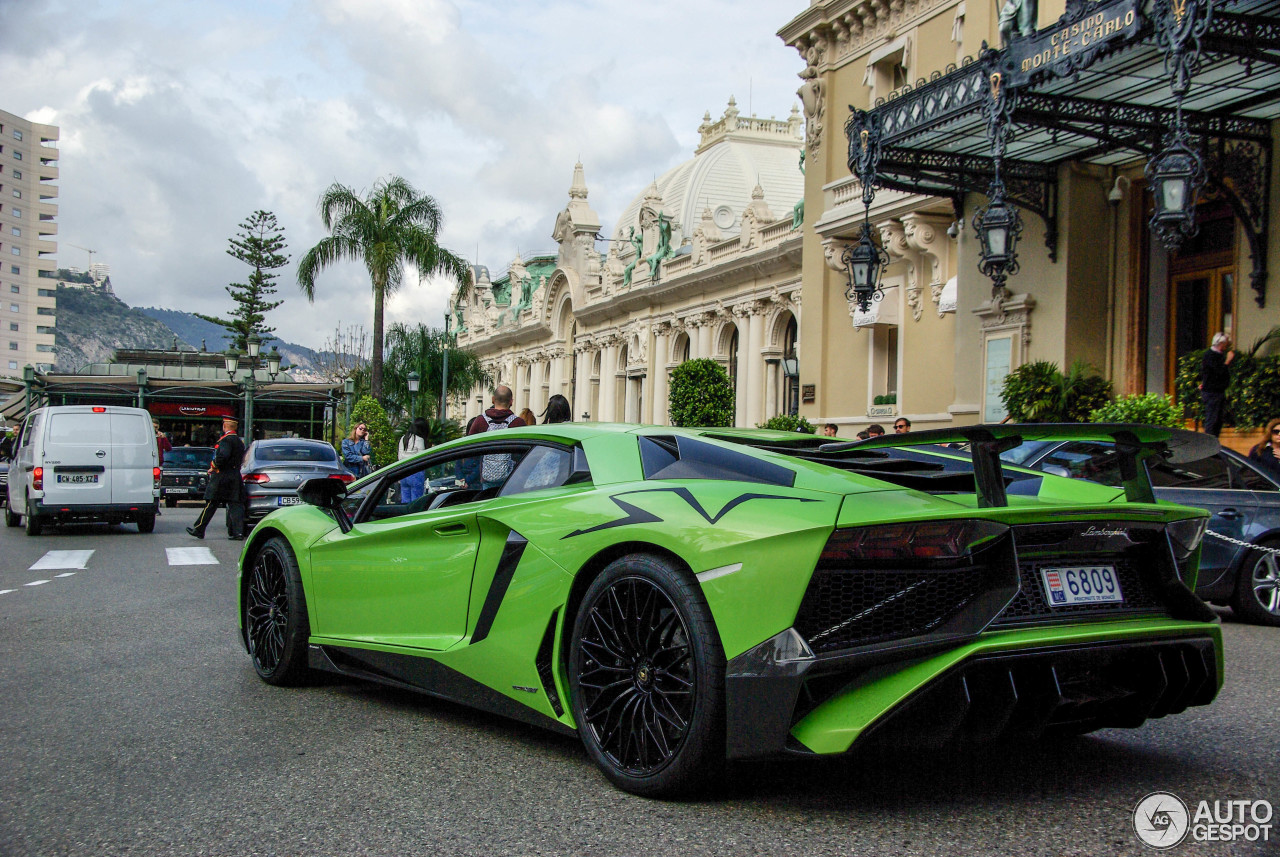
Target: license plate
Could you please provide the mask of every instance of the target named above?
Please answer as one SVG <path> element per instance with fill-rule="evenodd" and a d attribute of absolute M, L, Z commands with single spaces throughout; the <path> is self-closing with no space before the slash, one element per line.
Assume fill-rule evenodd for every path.
<path fill-rule="evenodd" d="M 1050 606 L 1067 606 L 1079 604 L 1120 603 L 1124 600 L 1120 585 L 1113 566 L 1086 566 L 1080 567 L 1043 568 L 1040 572 Z"/>
<path fill-rule="evenodd" d="M 56 482 L 60 484 L 73 484 L 98 483 L 99 479 L 99 474 L 76 474 L 68 475 L 58 474 Z"/>
<path fill-rule="evenodd" d="M 303 502 L 299 497 L 293 496 L 282 496 L 278 498 L 278 505 L 281 506 L 299 505 Z"/>
<path fill-rule="evenodd" d="M 180 487 L 175 488 L 171 487 L 163 489 L 165 494 L 184 494 L 189 492 L 189 489 Z"/>

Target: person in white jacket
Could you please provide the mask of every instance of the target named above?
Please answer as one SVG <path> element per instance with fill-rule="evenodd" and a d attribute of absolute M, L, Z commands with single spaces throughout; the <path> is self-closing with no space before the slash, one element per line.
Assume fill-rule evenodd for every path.
<path fill-rule="evenodd" d="M 419 417 L 414 419 L 410 429 L 401 438 L 397 445 L 397 459 L 403 460 L 426 450 L 430 445 L 427 439 L 431 427 L 425 418 Z M 425 489 L 425 472 L 419 472 L 405 477 L 400 481 L 401 503 L 410 503 L 422 496 Z"/>

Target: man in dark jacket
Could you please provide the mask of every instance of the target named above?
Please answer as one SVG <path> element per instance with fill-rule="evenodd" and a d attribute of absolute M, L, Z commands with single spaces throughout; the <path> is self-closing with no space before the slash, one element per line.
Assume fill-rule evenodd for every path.
<path fill-rule="evenodd" d="M 492 397 L 492 407 L 483 414 L 473 419 L 467 428 L 467 435 L 478 434 L 499 426 L 495 424 L 502 424 L 502 428 L 524 427 L 526 423 L 512 412 L 513 394 L 510 388 L 504 385 L 499 385 L 494 390 Z"/>
<path fill-rule="evenodd" d="M 1204 425 L 1205 432 L 1216 437 L 1220 434 L 1223 421 L 1223 407 L 1230 376 L 1229 367 L 1236 353 L 1231 349 L 1231 337 L 1222 332 L 1214 334 L 1210 348 L 1203 356 L 1199 379 L 1199 387 L 1205 414 Z"/>
<path fill-rule="evenodd" d="M 226 504 L 228 511 L 228 529 L 233 540 L 244 539 L 244 497 L 240 469 L 245 453 L 245 445 L 236 433 L 237 421 L 230 417 L 223 417 L 223 433 L 216 446 L 215 456 L 210 466 L 211 475 L 206 492 L 206 503 L 194 525 L 187 528 L 187 533 L 202 540 L 207 526 L 221 504 Z"/>

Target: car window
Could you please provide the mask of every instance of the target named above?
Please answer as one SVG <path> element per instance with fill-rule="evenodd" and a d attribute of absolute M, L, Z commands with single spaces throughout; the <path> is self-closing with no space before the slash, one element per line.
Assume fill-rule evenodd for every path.
<path fill-rule="evenodd" d="M 525 456 L 501 490 L 501 496 L 510 496 L 521 493 L 564 485 L 572 472 L 572 454 L 568 450 L 545 446 L 536 446 Z"/>
<path fill-rule="evenodd" d="M 1047 446 L 1049 446 L 1051 442 L 1037 441 L 1026 441 L 1013 448 L 1000 453 L 1000 459 L 1007 464 L 1022 465 Z"/>
<path fill-rule="evenodd" d="M 1175 465 L 1160 459 L 1148 459 L 1148 469 L 1153 487 L 1183 488 L 1188 489 L 1227 489 L 1232 487 L 1224 456 L 1216 454 L 1206 458 Z"/>
<path fill-rule="evenodd" d="M 374 480 L 358 489 L 350 490 L 343 501 L 342 505 L 348 517 L 353 518 L 359 510 L 364 501 L 371 493 L 375 489 L 382 483 L 378 480 Z"/>
<path fill-rule="evenodd" d="M 47 442 L 51 444 L 78 445 L 94 445 L 105 444 L 112 438 L 110 429 L 111 417 L 105 413 L 73 413 L 63 412 L 52 414 Z"/>
<path fill-rule="evenodd" d="M 337 458 L 336 453 L 332 447 L 326 444 L 261 444 L 256 447 L 253 458 L 263 462 L 335 462 Z"/>
<path fill-rule="evenodd" d="M 1122 485 L 1119 464 L 1119 458 L 1112 444 L 1079 441 L 1067 443 L 1045 456 L 1037 465 L 1038 469 L 1054 472 L 1060 468 L 1070 477 L 1084 479 L 1115 487 Z M 1056 470 L 1049 470 L 1050 466 Z"/>
<path fill-rule="evenodd" d="M 1232 484 L 1247 490 L 1258 491 L 1269 491 L 1273 492 L 1278 490 L 1276 485 L 1262 473 L 1250 464 L 1239 462 L 1233 459 L 1229 459 L 1233 469 Z"/>
<path fill-rule="evenodd" d="M 165 465 L 171 467 L 206 469 L 214 457 L 214 450 L 206 448 L 187 448 L 179 447 L 171 450 L 165 454 Z"/>
<path fill-rule="evenodd" d="M 42 414 L 38 413 L 30 418 L 27 423 L 22 432 L 21 443 L 22 447 L 30 446 L 34 438 L 37 434 L 40 426 Z"/>
<path fill-rule="evenodd" d="M 384 520 L 431 510 L 489 499 L 498 495 L 527 454 L 527 450 L 506 448 L 500 453 L 479 454 L 474 452 L 419 464 L 406 470 L 400 470 L 381 481 L 376 500 L 365 512 L 365 520 Z"/>

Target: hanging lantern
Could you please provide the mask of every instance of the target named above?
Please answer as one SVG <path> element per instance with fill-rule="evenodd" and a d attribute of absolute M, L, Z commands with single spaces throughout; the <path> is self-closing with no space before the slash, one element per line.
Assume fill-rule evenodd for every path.
<path fill-rule="evenodd" d="M 842 254 L 842 262 L 846 270 L 847 278 L 846 299 L 856 303 L 860 311 L 865 313 L 869 310 L 872 300 L 880 300 L 883 296 L 880 280 L 882 271 L 887 267 L 889 261 L 887 252 L 877 246 L 871 236 L 870 222 L 865 222 L 858 242 L 847 246 Z"/>

